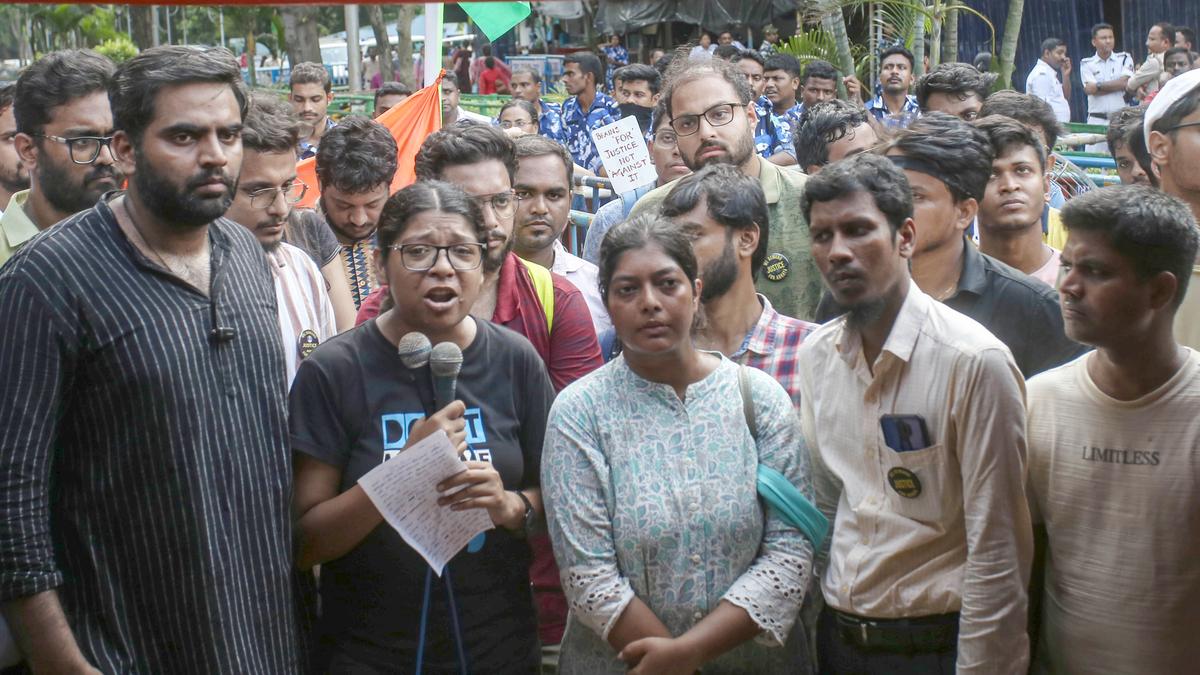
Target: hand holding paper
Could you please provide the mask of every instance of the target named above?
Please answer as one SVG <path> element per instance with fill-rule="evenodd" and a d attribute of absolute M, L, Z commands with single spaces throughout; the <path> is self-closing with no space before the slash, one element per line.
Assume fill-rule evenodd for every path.
<path fill-rule="evenodd" d="M 440 576 L 445 565 L 466 546 L 474 536 L 494 527 L 486 509 L 470 509 L 455 511 L 437 504 L 441 495 L 436 488 L 439 483 L 467 470 L 445 432 L 439 429 L 430 436 L 411 446 L 366 474 L 358 482 L 384 518 L 427 562 Z"/>

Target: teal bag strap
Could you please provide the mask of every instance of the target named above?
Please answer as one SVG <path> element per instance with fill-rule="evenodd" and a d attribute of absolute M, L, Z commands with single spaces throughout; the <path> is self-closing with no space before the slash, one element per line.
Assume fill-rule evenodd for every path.
<path fill-rule="evenodd" d="M 757 469 L 757 492 L 773 512 L 785 522 L 801 531 L 816 551 L 820 550 L 828 534 L 829 524 L 827 518 L 780 472 L 759 462 Z M 757 423 L 746 366 L 739 366 L 739 386 L 745 420 L 756 445 L 758 434 Z"/>

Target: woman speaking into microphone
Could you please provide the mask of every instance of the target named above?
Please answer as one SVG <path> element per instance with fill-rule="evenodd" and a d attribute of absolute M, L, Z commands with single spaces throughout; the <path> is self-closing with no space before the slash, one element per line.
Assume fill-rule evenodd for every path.
<path fill-rule="evenodd" d="M 457 187 L 439 181 L 418 182 L 394 194 L 385 205 L 378 230 L 377 266 L 390 288 L 391 307 L 378 317 L 324 344 L 300 365 L 290 396 L 290 436 L 295 455 L 295 505 L 299 520 L 298 564 L 303 570 L 321 564 L 316 671 L 326 673 L 533 673 L 540 663 L 535 614 L 528 575 L 530 552 L 524 536 L 543 517 L 539 484 L 540 456 L 553 387 L 533 346 L 517 334 L 468 314 L 480 290 L 487 232 L 479 207 Z M 456 555 L 426 595 L 428 565 L 385 521 L 356 481 L 368 471 L 440 427 L 461 449 L 468 469 L 438 485 L 443 509 L 486 509 L 496 529 L 486 532 L 481 549 L 473 545 Z M 402 337 L 422 333 L 433 344 L 449 342 L 461 349 L 463 361 L 457 381 L 457 400 L 434 413 L 434 387 L 428 367 L 407 368 L 397 351 Z"/>

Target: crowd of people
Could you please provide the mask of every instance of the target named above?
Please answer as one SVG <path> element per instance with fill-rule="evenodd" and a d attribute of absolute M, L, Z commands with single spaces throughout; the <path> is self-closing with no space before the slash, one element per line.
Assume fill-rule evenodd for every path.
<path fill-rule="evenodd" d="M 600 50 L 565 57 L 566 101 L 548 99 L 539 72 L 484 62 L 478 73 L 446 73 L 440 83 L 442 123 L 415 155 L 416 182 L 393 192 L 399 149 L 392 131 L 364 115 L 331 120 L 332 82 L 321 64 L 296 64 L 286 96 L 245 89 L 237 60 L 222 48 L 153 47 L 118 66 L 89 49 L 47 53 L 0 93 L 0 607 L 16 645 L 11 672 L 82 673 L 1182 673 L 1200 660 L 1200 521 L 1200 354 L 1200 229 L 1200 70 L 1182 70 L 1172 49 L 1153 47 L 1145 65 L 1113 50 L 1112 26 L 1098 25 L 1080 71 L 1123 185 L 1078 191 L 1056 178 L 1065 50 L 1049 39 L 1026 93 L 992 91 L 996 76 L 967 63 L 944 63 L 913 80 L 914 55 L 901 45 L 883 50 L 876 92 L 827 63 L 784 54 L 773 26 L 757 51 L 725 34 L 635 63 L 616 35 Z M 463 469 L 435 483 L 440 509 L 484 511 L 493 526 L 437 571 L 389 524 L 359 480 L 378 465 L 439 432 L 460 452 Z M 638 119 L 658 180 L 595 206 L 585 237 L 567 250 L 576 175 L 606 173 L 590 132 L 628 116 Z M 404 356 L 414 333 L 462 350 L 455 401 L 442 400 L 429 366 Z M 459 91 L 474 81 L 512 94 L 494 119 L 462 108 Z M 376 117 L 414 94 L 402 83 L 378 82 Z M 1191 31 L 1158 24 L 1150 38 L 1191 41 Z M 315 161 L 315 186 L 297 179 L 297 162 Z M 316 209 L 297 207 L 315 189 Z"/>

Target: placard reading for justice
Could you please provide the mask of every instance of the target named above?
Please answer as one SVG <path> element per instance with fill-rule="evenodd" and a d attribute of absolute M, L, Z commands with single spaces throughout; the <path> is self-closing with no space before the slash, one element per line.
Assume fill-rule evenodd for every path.
<path fill-rule="evenodd" d="M 613 185 L 614 191 L 619 194 L 653 183 L 658 179 L 657 172 L 650 156 L 645 139 L 635 117 L 631 116 L 592 131 L 592 136 L 603 165 Z"/>

